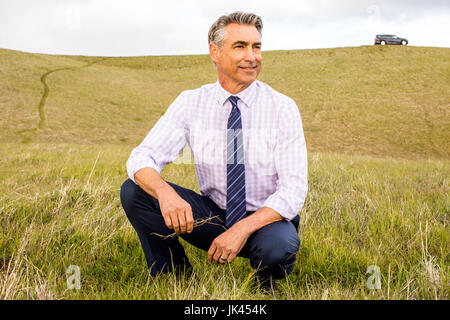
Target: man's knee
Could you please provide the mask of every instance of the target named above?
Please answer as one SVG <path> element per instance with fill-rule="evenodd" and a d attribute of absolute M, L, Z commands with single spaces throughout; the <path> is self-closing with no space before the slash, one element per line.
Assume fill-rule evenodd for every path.
<path fill-rule="evenodd" d="M 300 246 L 300 241 L 297 234 L 293 234 L 288 236 L 285 234 L 273 234 L 270 238 L 262 239 L 250 253 L 250 259 L 252 267 L 256 269 L 260 269 L 264 270 L 278 278 L 280 278 L 292 271 L 295 261 L 297 252 Z"/>
<path fill-rule="evenodd" d="M 128 216 L 134 212 L 135 205 L 141 206 L 145 205 L 145 207 L 149 206 L 151 208 L 155 206 L 154 201 L 158 202 L 154 199 L 144 191 L 135 183 L 131 179 L 127 179 L 121 186 L 120 195 L 120 199 L 123 207 L 125 211 Z"/>
<path fill-rule="evenodd" d="M 136 194 L 137 190 L 136 189 L 137 185 L 130 179 L 128 179 L 122 184 L 120 192 L 120 199 L 123 207 L 126 213 L 128 213 L 133 205 L 136 199 Z"/>

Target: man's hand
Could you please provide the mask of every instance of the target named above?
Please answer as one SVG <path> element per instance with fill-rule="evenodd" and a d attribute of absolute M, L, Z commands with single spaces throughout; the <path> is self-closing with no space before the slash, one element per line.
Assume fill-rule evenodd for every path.
<path fill-rule="evenodd" d="M 227 263 L 231 263 L 244 246 L 250 234 L 243 224 L 239 224 L 239 221 L 229 229 L 214 239 L 208 252 L 208 261 L 212 262 L 213 260 L 222 264 Z"/>
<path fill-rule="evenodd" d="M 140 187 L 150 195 L 158 200 L 164 221 L 168 228 L 172 229 L 179 234 L 190 233 L 193 229 L 193 218 L 192 209 L 189 203 L 179 196 L 173 187 L 163 180 L 155 169 L 146 167 L 141 169 L 135 173 L 135 181 Z"/>
<path fill-rule="evenodd" d="M 237 222 L 229 229 L 214 239 L 214 240 L 208 252 L 208 262 L 216 261 L 222 263 L 231 263 L 244 246 L 250 235 L 268 224 L 282 220 L 282 216 L 272 209 L 268 207 L 261 207 L 251 215 Z M 227 259 L 220 259 L 221 257 Z"/>
<path fill-rule="evenodd" d="M 194 221 L 193 218 L 192 209 L 189 203 L 179 196 L 173 188 L 170 187 L 158 193 L 158 199 L 162 215 L 166 224 L 168 228 L 172 229 L 178 234 L 191 233 L 193 229 L 193 225 Z"/>

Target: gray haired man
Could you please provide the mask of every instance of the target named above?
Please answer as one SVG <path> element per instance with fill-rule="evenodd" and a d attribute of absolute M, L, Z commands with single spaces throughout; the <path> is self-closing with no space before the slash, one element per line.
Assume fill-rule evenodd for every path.
<path fill-rule="evenodd" d="M 222 264 L 231 263 L 238 256 L 248 258 L 252 267 L 256 269 L 257 280 L 263 289 L 272 289 L 277 280 L 292 272 L 300 243 L 298 234 L 299 214 L 307 193 L 307 159 L 305 142 L 300 114 L 298 108 L 292 99 L 276 91 L 266 84 L 256 79 L 261 70 L 262 62 L 261 46 L 262 22 L 259 16 L 249 13 L 236 12 L 219 18 L 211 27 L 208 36 L 210 57 L 217 69 L 218 82 L 182 92 L 169 107 L 164 115 L 151 130 L 140 145 L 133 150 L 127 163 L 128 178 L 121 187 L 121 201 L 128 218 L 138 234 L 151 275 L 156 275 L 163 272 L 192 271 L 192 267 L 179 240 L 178 236 L 197 247 L 208 252 L 208 261 Z M 162 179 L 160 175 L 163 168 L 177 157 L 188 143 L 194 159 L 200 194 Z M 204 152 L 209 148 L 216 152 L 214 161 L 205 161 Z M 207 219 L 209 223 L 195 224 L 195 221 Z M 177 237 L 160 237 L 175 232 Z"/>

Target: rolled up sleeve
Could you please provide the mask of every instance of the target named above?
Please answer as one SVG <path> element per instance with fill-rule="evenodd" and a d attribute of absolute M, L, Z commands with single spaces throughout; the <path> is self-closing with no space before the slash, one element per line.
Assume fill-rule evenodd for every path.
<path fill-rule="evenodd" d="M 160 174 L 166 165 L 172 162 L 181 152 L 185 146 L 187 141 L 187 130 L 185 124 L 186 107 L 182 92 L 169 107 L 164 115 L 158 121 L 150 131 L 140 145 L 133 149 L 126 164 L 128 177 L 135 182 L 134 176 L 136 172 L 145 167 L 153 168 Z"/>
<path fill-rule="evenodd" d="M 297 106 L 292 99 L 285 106 L 279 116 L 278 131 L 276 144 L 274 149 L 275 165 L 278 177 L 276 191 L 265 200 L 264 205 L 274 210 L 284 218 L 289 221 L 293 219 L 301 210 L 305 201 L 308 189 L 307 164 L 307 152 L 300 113 Z"/>

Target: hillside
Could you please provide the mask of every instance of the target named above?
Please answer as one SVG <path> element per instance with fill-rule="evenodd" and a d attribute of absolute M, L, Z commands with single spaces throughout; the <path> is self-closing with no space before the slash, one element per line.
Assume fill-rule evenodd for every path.
<path fill-rule="evenodd" d="M 450 158 L 450 113 L 450 48 L 439 48 L 380 46 L 288 51 L 263 52 L 263 70 L 259 78 L 279 91 L 292 97 L 297 103 L 302 115 L 308 150 L 412 159 L 432 158 L 445 159 Z M 64 142 L 88 144 L 119 144 L 131 148 L 139 143 L 157 120 L 181 91 L 216 81 L 215 70 L 207 55 L 115 58 L 33 54 L 10 50 L 0 49 L 0 142 Z"/>
<path fill-rule="evenodd" d="M 216 80 L 214 68 L 206 55 L 190 56 L 113 58 L 32 54 L 0 48 L 0 273 L 0 299 L 173 299 L 186 300 L 243 299 L 258 300 L 275 298 L 251 290 L 249 283 L 254 272 L 247 259 L 238 258 L 225 267 L 207 263 L 207 253 L 181 241 L 198 277 L 189 279 L 168 274 L 150 279 L 138 237 L 125 215 L 119 199 L 120 186 L 127 177 L 125 165 L 131 150 L 139 143 L 180 92 Z M 263 52 L 264 65 L 260 79 L 295 99 L 301 111 L 308 148 L 309 191 L 300 215 L 299 234 L 301 245 L 293 272 L 280 283 L 279 299 L 432 299 L 449 300 L 449 287 L 450 147 L 450 105 L 450 49 L 437 48 L 373 46 L 369 47 L 269 52 Z M 194 165 L 172 163 L 162 171 L 163 179 L 199 192 Z M 80 290 L 71 290 L 68 286 L 68 266 L 80 267 Z M 380 289 L 369 288 L 369 269 L 379 267 Z"/>

